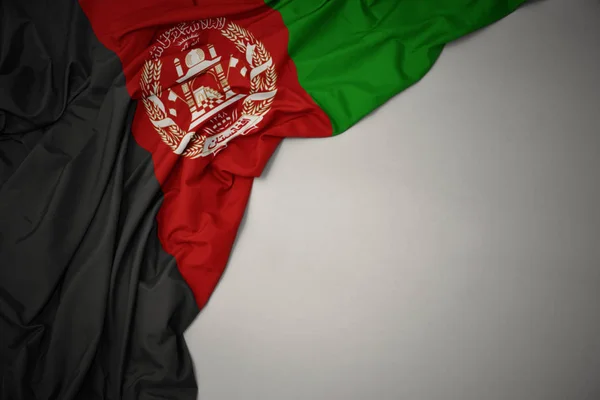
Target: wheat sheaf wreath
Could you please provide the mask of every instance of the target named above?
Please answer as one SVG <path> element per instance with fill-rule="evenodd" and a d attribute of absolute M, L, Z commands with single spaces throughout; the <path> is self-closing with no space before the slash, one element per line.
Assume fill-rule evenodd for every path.
<path fill-rule="evenodd" d="M 162 95 L 162 87 L 160 81 L 162 62 L 157 59 L 152 59 L 145 62 L 142 71 L 140 83 L 143 99 L 142 99 L 145 109 L 150 120 L 159 121 L 167 118 L 167 114 L 148 98 L 153 95 L 158 96 Z M 271 56 L 262 43 L 256 39 L 252 33 L 230 21 L 225 28 L 221 30 L 221 34 L 234 43 L 237 49 L 245 55 L 248 45 L 255 46 L 250 67 L 253 68 L 267 63 L 271 60 Z M 271 62 L 265 70 L 251 79 L 250 95 L 255 93 L 275 91 L 277 78 L 274 64 Z M 174 151 L 178 148 L 181 140 L 186 134 L 178 125 L 171 125 L 167 127 L 154 126 L 162 141 Z M 262 116 L 270 110 L 274 96 L 263 100 L 246 98 L 243 104 L 242 115 L 253 115 Z M 206 136 L 196 133 L 192 137 L 186 148 L 181 155 L 190 158 L 196 158 L 202 155 Z"/>

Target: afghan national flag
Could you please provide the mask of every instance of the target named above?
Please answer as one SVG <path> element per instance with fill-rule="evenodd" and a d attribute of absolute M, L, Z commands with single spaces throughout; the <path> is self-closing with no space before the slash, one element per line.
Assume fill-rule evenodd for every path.
<path fill-rule="evenodd" d="M 283 137 L 326 137 L 341 133 L 386 101 L 423 77 L 433 65 L 446 43 L 490 24 L 514 11 L 525 0 L 271 0 L 56 0 L 52 1 L 6 0 L 0 4 L 0 396 L 1 400 L 194 399 L 197 394 L 192 364 L 181 334 L 207 302 L 225 267 L 254 182 Z"/>

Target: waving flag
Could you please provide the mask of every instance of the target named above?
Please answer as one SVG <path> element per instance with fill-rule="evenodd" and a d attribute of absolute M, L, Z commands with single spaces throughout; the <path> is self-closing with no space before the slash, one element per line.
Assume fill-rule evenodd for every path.
<path fill-rule="evenodd" d="M 218 0 L 93 0 L 41 2 L 16 0 L 0 4 L 0 273 L 0 399 L 195 399 L 197 394 L 192 365 L 182 334 L 209 299 L 225 267 L 254 182 L 283 137 L 325 137 L 340 134 L 390 98 L 421 79 L 433 65 L 446 43 L 490 24 L 514 11 L 525 0 L 355 0 L 234 1 Z"/>

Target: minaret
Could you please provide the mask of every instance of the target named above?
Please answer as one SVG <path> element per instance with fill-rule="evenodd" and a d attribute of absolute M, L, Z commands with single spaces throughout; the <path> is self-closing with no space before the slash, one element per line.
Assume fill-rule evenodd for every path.
<path fill-rule="evenodd" d="M 188 83 L 186 82 L 181 84 L 185 99 L 189 107 L 191 113 L 195 113 L 197 110 L 195 102 Z M 179 78 L 184 75 L 179 59 L 175 58 L 174 62 L 176 70 Z"/>
<path fill-rule="evenodd" d="M 183 71 L 180 62 L 181 61 L 177 58 L 175 58 L 174 62 L 177 74 L 178 74 L 178 77 L 182 77 L 183 75 Z"/>
<path fill-rule="evenodd" d="M 230 98 L 234 95 L 226 77 L 224 71 L 220 62 L 214 67 L 216 73 L 217 79 L 221 86 L 222 91 L 225 93 L 226 98 Z M 208 44 L 209 55 L 213 58 L 217 57 L 217 54 L 212 44 Z"/>

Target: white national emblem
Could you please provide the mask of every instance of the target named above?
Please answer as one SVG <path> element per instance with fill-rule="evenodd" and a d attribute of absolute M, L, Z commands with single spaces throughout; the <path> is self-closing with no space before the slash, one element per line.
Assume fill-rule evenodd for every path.
<path fill-rule="evenodd" d="M 270 109 L 277 90 L 277 76 L 272 58 L 264 46 L 247 30 L 222 18 L 180 24 L 163 33 L 157 40 L 157 44 L 151 48 L 151 59 L 145 62 L 141 76 L 140 83 L 145 110 L 152 124 L 164 143 L 176 154 L 191 158 L 208 156 L 225 147 L 228 142 L 238 136 L 247 134 L 253 130 Z M 228 61 L 218 54 L 213 44 L 198 46 L 200 32 L 207 29 L 216 29 L 240 51 L 238 58 L 231 54 Z M 176 75 L 173 83 L 165 92 L 160 81 L 164 66 L 160 57 L 172 44 L 185 54 L 183 59 L 175 58 L 169 66 Z M 230 75 L 233 71 L 251 83 L 249 93 L 236 93 L 229 83 Z M 186 116 L 181 115 L 182 105 Z M 211 78 L 208 85 L 206 76 Z"/>

